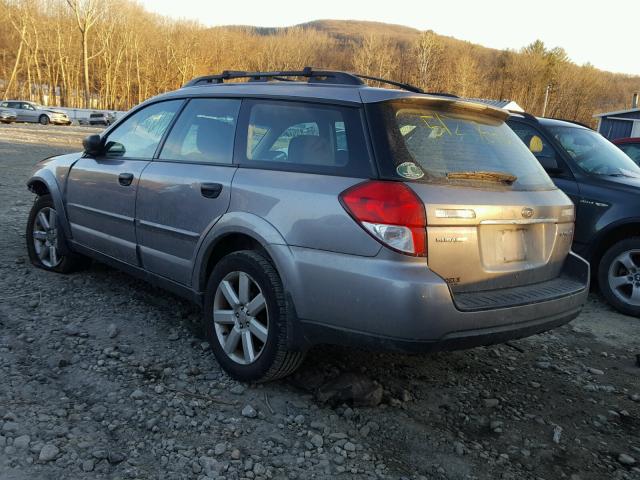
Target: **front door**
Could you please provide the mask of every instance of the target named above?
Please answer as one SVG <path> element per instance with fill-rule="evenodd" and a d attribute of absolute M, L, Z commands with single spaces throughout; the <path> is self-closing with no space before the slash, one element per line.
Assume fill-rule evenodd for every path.
<path fill-rule="evenodd" d="M 118 260 L 134 265 L 139 265 L 136 251 L 135 218 L 136 196 L 140 176 L 153 157 L 164 133 L 182 104 L 182 100 L 172 100 L 149 105 L 136 112 L 110 132 L 103 140 L 103 151 L 97 156 L 86 155 L 76 162 L 69 173 L 66 200 L 73 241 Z"/>
<path fill-rule="evenodd" d="M 33 105 L 29 103 L 24 102 L 21 104 L 21 108 L 20 112 L 24 120 L 21 121 L 32 122 L 39 122 L 39 114 Z"/>
<path fill-rule="evenodd" d="M 236 169 L 232 164 L 235 128 L 241 100 L 199 98 L 190 100 L 171 130 L 158 158 L 151 162 L 142 174 L 139 185 L 136 216 L 137 222 L 137 235 L 142 266 L 147 270 L 185 285 L 190 285 L 194 262 L 199 242 L 206 233 L 227 210 L 230 201 L 231 183 Z"/>

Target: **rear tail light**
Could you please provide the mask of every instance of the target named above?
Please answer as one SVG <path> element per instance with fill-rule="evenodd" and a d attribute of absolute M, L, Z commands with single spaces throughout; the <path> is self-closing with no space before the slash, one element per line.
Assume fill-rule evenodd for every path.
<path fill-rule="evenodd" d="M 345 190 L 340 196 L 341 203 L 348 213 L 369 233 L 384 245 L 399 252 L 416 256 L 427 256 L 426 228 L 426 217 L 424 205 L 417 195 L 405 184 L 396 182 L 374 181 L 367 181 Z"/>

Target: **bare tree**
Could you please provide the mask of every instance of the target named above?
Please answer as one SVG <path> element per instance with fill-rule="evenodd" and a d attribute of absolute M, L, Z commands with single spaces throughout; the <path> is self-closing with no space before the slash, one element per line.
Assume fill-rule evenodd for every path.
<path fill-rule="evenodd" d="M 439 87 L 435 87 L 436 82 L 437 70 L 442 58 L 444 49 L 441 39 L 432 31 L 426 31 L 421 33 L 415 43 L 414 48 L 415 61 L 417 78 L 416 81 L 417 85 L 430 90 L 435 90 Z"/>
<path fill-rule="evenodd" d="M 75 17 L 80 35 L 82 52 L 83 68 L 84 90 L 84 106 L 90 109 L 91 92 L 89 76 L 89 33 L 100 17 L 103 11 L 100 0 L 66 0 Z"/>
<path fill-rule="evenodd" d="M 416 33 L 389 26 L 348 22 L 315 22 L 326 25 L 269 29 L 223 27 L 207 28 L 196 22 L 171 19 L 147 12 L 140 4 L 130 0 L 0 0 L 0 52 L 0 97 L 21 96 L 60 105 L 126 109 L 153 95 L 179 87 L 193 76 L 224 70 L 295 69 L 310 65 L 331 69 L 347 70 L 414 83 L 430 91 L 450 92 L 463 96 L 512 99 L 533 113 L 541 113 L 546 86 L 552 82 L 547 113 L 590 123 L 595 112 L 628 108 L 632 92 L 640 90 L 640 77 L 610 73 L 572 63 L 562 48 L 549 48 L 540 40 L 520 50 L 495 51 L 428 31 Z"/>

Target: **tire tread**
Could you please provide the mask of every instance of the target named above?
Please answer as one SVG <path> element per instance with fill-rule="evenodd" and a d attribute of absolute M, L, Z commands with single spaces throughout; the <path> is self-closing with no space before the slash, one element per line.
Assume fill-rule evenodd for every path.
<path fill-rule="evenodd" d="M 60 264 L 53 268 L 47 267 L 41 263 L 35 251 L 32 240 L 32 229 L 35 216 L 42 208 L 47 207 L 55 208 L 51 194 L 45 194 L 37 197 L 32 207 L 28 217 L 28 221 L 26 231 L 26 239 L 29 258 L 32 264 L 36 267 L 49 271 L 65 274 L 77 271 L 87 266 L 89 262 L 89 259 L 81 255 L 71 252 L 65 254 Z M 58 234 L 63 235 L 62 229 L 58 228 Z"/>
<path fill-rule="evenodd" d="M 253 380 L 254 383 L 262 383 L 276 380 L 287 376 L 294 372 L 304 360 L 305 352 L 301 351 L 292 351 L 288 349 L 287 327 L 286 322 L 290 310 L 287 306 L 287 302 L 285 296 L 280 277 L 274 266 L 264 255 L 257 251 L 253 250 L 241 250 L 229 254 L 226 258 L 237 257 L 246 259 L 256 264 L 267 277 L 272 286 L 275 293 L 275 302 L 277 306 L 278 312 L 276 316 L 279 320 L 278 336 L 275 347 L 275 355 L 273 361 L 267 370 L 259 379 Z M 208 291 L 214 286 L 209 285 Z"/>
<path fill-rule="evenodd" d="M 623 251 L 635 249 L 640 250 L 640 236 L 634 236 L 616 243 L 609 247 L 600 259 L 598 267 L 598 283 L 600 291 L 608 303 L 621 313 L 632 316 L 640 317 L 640 306 L 634 306 L 623 302 L 617 298 L 610 288 L 608 282 L 608 272 L 611 261 Z"/>

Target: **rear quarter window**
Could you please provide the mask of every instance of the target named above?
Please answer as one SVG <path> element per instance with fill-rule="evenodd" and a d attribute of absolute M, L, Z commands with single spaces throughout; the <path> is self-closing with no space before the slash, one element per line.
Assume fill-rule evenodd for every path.
<path fill-rule="evenodd" d="M 242 166 L 257 168 L 273 169 L 364 178 L 373 176 L 373 169 L 364 134 L 361 110 L 356 107 L 290 101 L 246 100 L 243 104 L 240 125 L 238 129 L 237 155 Z"/>

